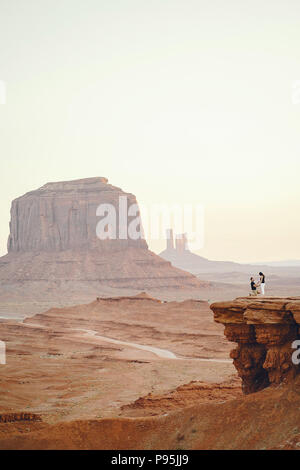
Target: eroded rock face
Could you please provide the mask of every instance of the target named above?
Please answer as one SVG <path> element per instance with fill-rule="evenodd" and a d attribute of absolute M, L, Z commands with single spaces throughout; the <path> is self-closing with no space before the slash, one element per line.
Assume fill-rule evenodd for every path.
<path fill-rule="evenodd" d="M 225 334 L 229 341 L 238 343 L 238 347 L 231 352 L 234 364 L 243 382 L 243 390 L 245 394 L 256 392 L 272 384 L 291 381 L 299 372 L 299 366 L 292 363 L 292 342 L 300 338 L 299 327 L 300 297 L 283 299 L 277 298 L 263 298 L 254 300 L 249 297 L 237 299 L 231 302 L 219 302 L 211 305 L 214 315 L 215 321 L 225 325 Z"/>
<path fill-rule="evenodd" d="M 40 294 L 50 300 L 74 298 L 74 292 L 78 303 L 98 295 L 105 295 L 112 288 L 117 295 L 126 292 L 133 294 L 132 290 L 171 289 L 195 290 L 208 285 L 189 273 L 175 268 L 169 263 L 150 251 L 140 229 L 141 223 L 138 219 L 138 206 L 135 196 L 109 184 L 106 178 L 97 177 L 72 181 L 49 183 L 14 200 L 11 209 L 10 234 L 8 240 L 8 254 L 0 258 L 0 276 L 2 292 L 17 299 L 34 299 Z M 116 232 L 104 239 L 99 236 L 99 223 L 107 218 L 107 205 L 112 208 Z M 136 238 L 128 235 L 134 223 Z M 133 215 L 127 213 L 130 207 Z"/>
<path fill-rule="evenodd" d="M 128 237 L 123 239 L 117 232 L 116 239 L 100 240 L 96 234 L 96 226 L 100 219 L 97 215 L 97 209 L 100 204 L 110 204 L 116 209 L 117 229 L 119 225 L 119 215 L 120 196 L 122 200 L 121 204 L 126 204 L 127 208 L 137 203 L 135 196 L 109 184 L 107 179 L 99 177 L 72 181 L 49 183 L 16 199 L 12 203 L 11 212 L 10 233 L 8 241 L 8 252 L 20 252 L 59 251 L 97 248 L 105 251 L 121 249 L 125 249 L 129 246 L 147 249 L 146 241 L 140 238 L 135 240 Z M 127 220 L 129 226 L 130 220 Z"/>

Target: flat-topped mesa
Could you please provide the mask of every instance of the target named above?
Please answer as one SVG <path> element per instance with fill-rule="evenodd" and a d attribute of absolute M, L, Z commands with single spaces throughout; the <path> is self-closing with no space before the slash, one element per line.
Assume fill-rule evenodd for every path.
<path fill-rule="evenodd" d="M 178 289 L 182 289 L 184 297 L 191 288 L 193 295 L 198 295 L 198 289 L 209 285 L 189 273 L 173 267 L 170 263 L 150 251 L 144 238 L 137 201 L 135 196 L 109 184 L 106 178 L 98 177 L 78 180 L 48 183 L 36 190 L 29 192 L 13 201 L 11 211 L 10 233 L 8 241 L 8 254 L 0 258 L 0 274 L 1 286 L 7 285 L 5 292 L 13 292 L 17 299 L 42 297 L 42 299 L 73 299 L 76 294 L 78 303 L 100 295 L 121 294 L 131 294 L 139 290 L 159 289 L 162 293 L 166 290 L 173 290 L 177 295 Z"/>
<path fill-rule="evenodd" d="M 231 356 L 239 375 L 242 379 L 242 386 L 245 394 L 256 392 L 270 385 L 293 380 L 300 370 L 300 366 L 293 364 L 292 355 L 295 350 L 292 347 L 293 341 L 300 339 L 299 331 L 300 319 L 300 297 L 282 298 L 269 297 L 259 298 L 244 297 L 228 302 L 218 302 L 211 305 L 215 321 L 225 325 L 224 332 L 229 341 L 238 343 L 237 348 L 231 351 Z"/>
<path fill-rule="evenodd" d="M 96 236 L 96 227 L 101 218 L 96 212 L 100 204 L 111 204 L 116 210 L 116 228 L 119 229 L 119 204 L 121 195 L 127 207 L 137 203 L 135 196 L 109 184 L 107 179 L 102 177 L 96 177 L 69 181 L 47 183 L 39 189 L 29 192 L 13 201 L 11 208 L 10 234 L 8 240 L 8 252 L 41 252 L 88 249 L 96 248 L 105 251 L 114 251 L 130 247 L 147 248 L 147 242 L 141 238 L 135 239 L 120 237 L 118 231 L 115 239 L 101 240 Z M 131 218 L 126 213 L 126 219 L 129 225 Z"/>

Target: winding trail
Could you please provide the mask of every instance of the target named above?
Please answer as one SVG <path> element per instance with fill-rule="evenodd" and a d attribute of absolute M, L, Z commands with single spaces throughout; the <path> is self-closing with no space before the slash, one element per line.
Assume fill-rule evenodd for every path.
<path fill-rule="evenodd" d="M 126 346 L 133 347 L 137 349 L 144 350 L 152 353 L 161 358 L 173 359 L 180 360 L 195 360 L 204 362 L 227 363 L 232 363 L 232 360 L 227 359 L 209 358 L 191 358 L 185 357 L 181 358 L 177 357 L 174 353 L 168 350 L 158 348 L 151 346 L 118 340 L 104 336 L 100 336 L 97 331 L 85 329 L 75 328 L 73 330 L 81 331 L 87 334 L 86 335 L 95 337 L 100 339 L 100 340 L 116 344 L 120 344 Z"/>

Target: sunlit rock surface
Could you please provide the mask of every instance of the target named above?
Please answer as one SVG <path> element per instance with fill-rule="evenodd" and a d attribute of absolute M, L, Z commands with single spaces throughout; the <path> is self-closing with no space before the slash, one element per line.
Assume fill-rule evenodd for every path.
<path fill-rule="evenodd" d="M 15 298 L 42 300 L 38 298 L 73 299 L 74 303 L 88 300 L 98 294 L 104 295 L 134 293 L 133 289 L 140 290 L 158 289 L 163 290 L 199 289 L 208 285 L 189 273 L 173 267 L 170 262 L 164 260 L 150 251 L 138 225 L 138 208 L 135 196 L 109 184 L 106 178 L 99 177 L 70 181 L 49 183 L 12 201 L 10 231 L 8 242 L 8 254 L 0 259 L 1 298 L 4 299 L 3 292 L 7 292 L 8 301 Z M 116 222 L 116 234 L 106 239 L 101 239 L 97 234 L 97 226 L 106 216 L 105 207 L 112 207 Z M 127 235 L 131 223 L 136 223 L 136 233 L 140 233 L 140 237 L 134 238 Z M 135 205 L 134 216 L 128 215 L 128 209 Z"/>
<path fill-rule="evenodd" d="M 300 297 L 282 298 L 268 297 L 255 299 L 248 297 L 246 298 L 239 298 L 231 302 L 218 302 L 211 305 L 215 321 L 225 325 L 225 334 L 229 341 L 235 342 L 239 345 L 231 353 L 236 368 L 243 382 L 243 390 L 245 394 L 256 392 L 272 384 L 291 381 L 299 372 L 299 366 L 293 363 L 292 358 L 293 351 L 292 343 L 299 338 L 300 302 Z"/>

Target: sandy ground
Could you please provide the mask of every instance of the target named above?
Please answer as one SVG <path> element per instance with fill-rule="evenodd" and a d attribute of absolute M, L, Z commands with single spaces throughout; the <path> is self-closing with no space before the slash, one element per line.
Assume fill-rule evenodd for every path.
<path fill-rule="evenodd" d="M 237 375 L 229 357 L 231 346 L 223 336 L 223 327 L 214 323 L 209 306 L 206 302 L 189 301 L 179 302 L 162 302 L 146 298 L 122 298 L 118 300 L 98 300 L 89 304 L 60 309 L 56 308 L 19 322 L 1 320 L 0 325 L 0 338 L 7 343 L 7 364 L 0 366 L 0 413 L 28 412 L 40 414 L 43 420 L 50 423 L 73 420 L 120 416 L 133 411 L 135 402 L 151 394 L 161 395 L 173 393 L 176 388 L 193 382 L 190 404 L 201 395 L 204 400 L 208 390 L 201 389 L 199 382 L 209 384 L 229 382 Z M 133 414 L 149 414 L 149 406 L 136 409 Z M 232 389 L 232 385 L 223 394 L 228 399 Z M 185 390 L 182 403 L 189 403 Z M 154 410 L 150 410 L 150 414 L 157 414 L 158 407 Z M 240 385 L 236 384 L 234 388 L 240 390 Z M 222 394 L 219 389 L 218 400 Z"/>
<path fill-rule="evenodd" d="M 251 395 L 243 396 L 235 370 L 228 358 L 233 345 L 224 338 L 222 325 L 214 323 L 208 303 L 199 301 L 161 302 L 142 295 L 137 298 L 100 299 L 87 304 L 64 308 L 55 308 L 20 322 L 9 320 L 0 321 L 0 338 L 7 344 L 7 365 L 0 365 L 0 449 L 246 449 L 300 449 L 299 409 L 300 379 L 288 385 L 273 386 Z"/>
<path fill-rule="evenodd" d="M 195 395 L 193 405 L 179 403 L 179 408 L 168 409 L 153 416 L 128 416 L 60 422 L 51 425 L 42 421 L 35 421 L 33 416 L 19 421 L 9 422 L 0 422 L 0 449 L 112 449 L 116 450 L 129 449 L 137 450 L 158 449 L 180 450 L 195 449 L 234 450 L 241 449 L 245 450 L 288 449 L 300 450 L 300 429 L 299 425 L 300 415 L 300 383 L 299 379 L 289 385 L 268 388 L 256 393 L 243 397 L 228 395 L 228 388 L 220 392 L 219 396 L 215 396 L 205 401 Z M 176 391 L 171 399 L 174 403 Z M 206 390 L 207 398 L 210 390 Z M 222 401 L 221 394 L 225 395 Z"/>

